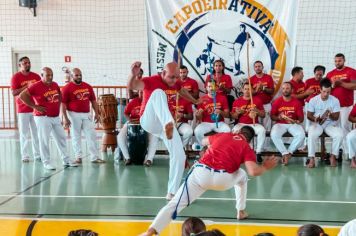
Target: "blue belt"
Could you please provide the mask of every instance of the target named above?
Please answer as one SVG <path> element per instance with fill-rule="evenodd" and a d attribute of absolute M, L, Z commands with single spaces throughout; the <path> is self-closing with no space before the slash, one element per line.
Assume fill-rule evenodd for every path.
<path fill-rule="evenodd" d="M 217 170 L 210 167 L 206 165 L 202 164 L 196 164 L 195 167 L 202 167 L 207 169 L 211 171 L 213 171 L 219 173 L 225 173 L 228 171 L 224 170 Z"/>

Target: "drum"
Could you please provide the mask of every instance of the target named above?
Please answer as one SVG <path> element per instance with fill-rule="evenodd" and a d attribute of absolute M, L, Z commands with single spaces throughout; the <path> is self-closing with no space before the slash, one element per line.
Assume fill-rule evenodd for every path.
<path fill-rule="evenodd" d="M 148 141 L 148 136 L 146 131 L 142 128 L 140 124 L 131 124 L 129 123 L 127 127 L 127 138 L 128 150 L 130 158 L 133 164 L 138 165 L 143 165 L 144 160 L 147 153 Z"/>
<path fill-rule="evenodd" d="M 104 129 L 104 133 L 102 139 L 102 151 L 105 152 L 107 151 L 107 148 L 111 148 L 113 152 L 117 146 L 117 140 L 116 123 L 118 116 L 118 112 L 117 107 L 118 103 L 114 95 L 112 94 L 105 94 L 99 96 L 98 100 L 99 122 L 103 129 Z"/>

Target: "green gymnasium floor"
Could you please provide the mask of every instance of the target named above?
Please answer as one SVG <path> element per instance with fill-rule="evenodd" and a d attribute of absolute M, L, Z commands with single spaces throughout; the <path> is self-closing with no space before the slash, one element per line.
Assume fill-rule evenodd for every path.
<path fill-rule="evenodd" d="M 114 163 L 112 154 L 105 155 L 106 164 L 99 165 L 90 163 L 88 159 L 84 159 L 83 165 L 77 168 L 63 168 L 52 140 L 51 145 L 52 158 L 57 167 L 56 171 L 45 171 L 40 162 L 20 163 L 19 142 L 14 134 L 7 133 L 0 136 L 0 235 L 67 235 L 70 230 L 85 228 L 91 229 L 102 235 L 136 235 L 140 232 L 144 231 L 160 208 L 166 203 L 165 199 L 168 171 L 168 159 L 164 155 L 156 158 L 152 167 L 134 166 L 126 166 Z M 178 224 L 171 224 L 162 235 L 180 235 L 179 222 L 190 216 L 197 216 L 206 220 L 210 228 L 219 228 L 228 235 L 252 235 L 267 229 L 277 235 L 295 235 L 297 226 L 308 223 L 314 223 L 325 226 L 331 235 L 337 235 L 340 226 L 352 219 L 356 218 L 356 171 L 351 169 L 347 161 L 337 168 L 331 168 L 323 165 L 314 169 L 307 169 L 302 166 L 302 158 L 294 158 L 288 166 L 280 166 L 260 177 L 249 178 L 247 210 L 250 216 L 248 220 L 241 222 L 235 221 L 234 196 L 233 191 L 219 192 L 208 192 L 181 213 L 177 219 Z"/>

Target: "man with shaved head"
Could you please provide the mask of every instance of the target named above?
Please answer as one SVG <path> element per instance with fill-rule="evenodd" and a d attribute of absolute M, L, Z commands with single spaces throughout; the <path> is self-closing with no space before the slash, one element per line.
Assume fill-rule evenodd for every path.
<path fill-rule="evenodd" d="M 81 131 L 83 130 L 87 141 L 90 158 L 92 163 L 105 163 L 99 156 L 99 148 L 96 139 L 95 127 L 90 112 L 90 103 L 94 112 L 94 121 L 97 122 L 99 118 L 98 108 L 95 95 L 92 86 L 82 81 L 82 72 L 78 67 L 71 70 L 71 80 L 62 89 L 62 109 L 64 128 L 70 128 L 72 136 L 72 144 L 77 163 L 81 164 L 83 155 L 81 145 Z"/>
<path fill-rule="evenodd" d="M 176 101 L 178 95 L 195 104 L 199 104 L 199 100 L 192 97 L 188 91 L 181 86 L 181 82 L 178 80 L 179 76 L 179 69 L 177 64 L 173 62 L 167 64 L 162 72 L 162 73 L 141 79 L 142 80 L 137 79 L 137 76 L 140 72 L 141 62 L 134 62 L 131 67 L 131 73 L 129 77 L 128 86 L 129 89 L 139 90 L 143 90 L 143 96 L 140 114 L 140 123 L 143 129 L 155 136 L 161 138 L 165 144 L 169 152 L 170 158 L 170 165 L 168 185 L 167 200 L 171 200 L 177 191 L 179 187 L 183 174 L 186 156 L 183 147 L 183 145 L 178 132 L 175 126 L 175 122 L 172 116 L 173 105 Z"/>
<path fill-rule="evenodd" d="M 33 84 L 25 90 L 21 92 L 20 97 L 23 102 L 34 110 L 34 117 L 38 132 L 40 152 L 42 162 L 45 169 L 52 170 L 57 169 L 51 164 L 49 148 L 50 142 L 50 136 L 53 132 L 53 136 L 64 166 L 69 167 L 77 167 L 76 163 L 72 162 L 67 153 L 66 136 L 59 117 L 61 100 L 61 92 L 57 83 L 53 82 L 53 74 L 52 69 L 45 67 L 41 70 L 41 80 Z"/>

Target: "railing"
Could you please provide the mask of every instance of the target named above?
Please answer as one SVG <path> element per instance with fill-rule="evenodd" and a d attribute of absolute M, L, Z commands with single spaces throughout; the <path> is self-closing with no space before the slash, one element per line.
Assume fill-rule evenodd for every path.
<path fill-rule="evenodd" d="M 10 86 L 0 86 L 0 129 L 17 129 L 17 118 L 15 98 L 12 94 Z M 103 94 L 114 94 L 117 99 L 118 97 L 119 107 L 118 126 L 122 125 L 123 121 L 123 98 L 127 98 L 127 91 L 126 86 L 93 86 L 93 90 L 97 97 Z M 99 124 L 96 128 L 100 129 Z"/>

